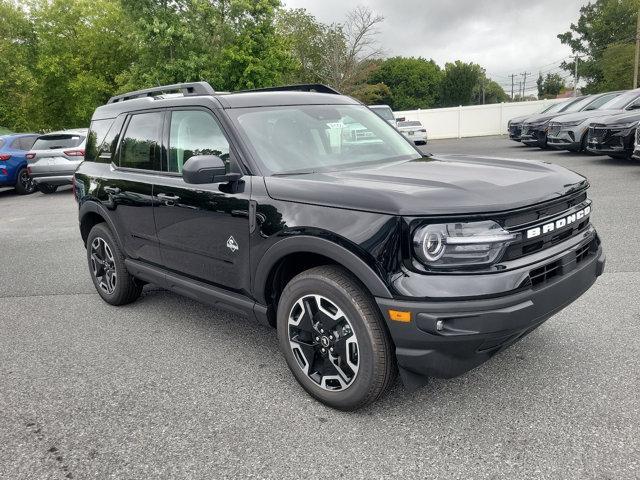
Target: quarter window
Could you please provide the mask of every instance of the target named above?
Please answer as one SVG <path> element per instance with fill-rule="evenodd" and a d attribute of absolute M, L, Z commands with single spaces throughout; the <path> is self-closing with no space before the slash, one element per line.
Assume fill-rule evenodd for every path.
<path fill-rule="evenodd" d="M 168 165 L 167 171 L 181 173 L 184 164 L 190 157 L 200 155 L 215 155 L 224 160 L 229 171 L 229 145 L 219 125 L 211 115 L 201 110 L 186 111 L 178 110 L 171 113 Z"/>
<path fill-rule="evenodd" d="M 122 167 L 150 170 L 161 170 L 160 141 L 159 143 L 160 133 L 163 122 L 163 112 L 152 112 L 132 115 L 124 137 L 121 144 L 120 165 Z"/>

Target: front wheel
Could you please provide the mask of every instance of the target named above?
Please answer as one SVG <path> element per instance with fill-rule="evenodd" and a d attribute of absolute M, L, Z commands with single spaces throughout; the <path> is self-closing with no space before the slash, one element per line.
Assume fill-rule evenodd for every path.
<path fill-rule="evenodd" d="M 36 186 L 35 184 L 29 175 L 27 168 L 22 168 L 18 173 L 17 181 L 15 187 L 16 192 L 20 195 L 26 195 L 34 193 L 36 190 Z"/>
<path fill-rule="evenodd" d="M 391 340 L 374 300 L 351 274 L 338 266 L 324 266 L 311 269 L 293 278 L 286 286 L 278 304 L 277 321 L 279 343 L 289 367 L 300 385 L 312 396 L 331 407 L 343 410 L 355 410 L 373 402 L 382 396 L 395 380 L 397 372 Z"/>

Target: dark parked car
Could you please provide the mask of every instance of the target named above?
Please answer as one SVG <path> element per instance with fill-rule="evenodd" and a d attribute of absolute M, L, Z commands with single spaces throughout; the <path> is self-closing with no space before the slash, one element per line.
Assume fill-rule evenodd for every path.
<path fill-rule="evenodd" d="M 28 174 L 26 154 L 30 150 L 38 135 L 36 134 L 12 134 L 0 136 L 0 187 L 14 187 L 18 194 L 29 194 L 35 192 L 35 186 Z"/>
<path fill-rule="evenodd" d="M 620 95 L 620 92 L 612 92 L 610 93 L 592 95 L 580 98 L 576 101 L 571 101 L 562 111 L 555 113 L 547 113 L 533 118 L 527 119 L 523 125 L 523 131 L 521 137 L 522 142 L 529 146 L 536 146 L 545 149 L 548 145 L 548 139 L 550 122 L 559 118 L 563 118 L 567 115 L 577 112 L 589 112 L 600 108 L 612 99 Z"/>
<path fill-rule="evenodd" d="M 393 127 L 357 101 L 320 85 L 285 87 L 219 95 L 206 83 L 189 83 L 134 92 L 114 97 L 93 114 L 84 161 L 75 173 L 73 187 L 79 206 L 79 230 L 86 247 L 89 272 L 98 294 L 109 304 L 122 305 L 136 300 L 146 281 L 216 306 L 223 306 L 275 327 L 282 352 L 295 378 L 310 395 L 333 407 L 352 411 L 378 399 L 392 384 L 398 370 L 405 384 L 414 389 L 430 376 L 450 379 L 475 367 L 523 337 L 585 292 L 603 271 L 605 259 L 599 237 L 590 222 L 591 205 L 586 178 L 559 166 L 538 162 L 455 155 L 426 156 Z M 353 138 L 353 124 L 369 135 Z M 176 90 L 184 95 L 163 96 Z"/>
<path fill-rule="evenodd" d="M 540 112 L 536 114 L 530 114 L 513 118 L 508 121 L 508 130 L 510 139 L 519 142 L 521 141 L 522 126 L 525 121 L 531 117 L 548 113 L 556 113 L 567 107 L 572 102 L 564 100 L 547 106 Z"/>
<path fill-rule="evenodd" d="M 608 116 L 640 109 L 640 89 L 621 93 L 595 109 L 590 109 L 575 113 L 563 115 L 554 119 L 549 123 L 548 130 L 548 145 L 553 148 L 574 151 L 581 151 L 586 150 L 588 138 L 588 128 L 590 124 Z"/>
<path fill-rule="evenodd" d="M 590 124 L 589 128 L 587 145 L 589 152 L 596 154 L 604 154 L 616 158 L 630 159 L 634 151 L 636 135 L 636 131 L 640 121 L 640 112 L 626 113 L 600 118 L 595 122 Z"/>

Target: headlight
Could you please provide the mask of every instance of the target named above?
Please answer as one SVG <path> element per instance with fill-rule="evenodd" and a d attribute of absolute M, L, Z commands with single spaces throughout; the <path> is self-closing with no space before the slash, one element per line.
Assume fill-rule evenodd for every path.
<path fill-rule="evenodd" d="M 574 127 L 579 125 L 583 123 L 585 121 L 583 120 L 577 120 L 579 121 L 566 122 L 560 123 L 561 127 Z"/>
<path fill-rule="evenodd" d="M 517 235 L 504 230 L 500 225 L 493 221 L 480 221 L 482 222 L 464 223 L 432 224 L 420 227 L 415 231 L 413 239 L 413 246 L 415 254 L 420 261 L 429 268 L 438 269 L 456 268 L 468 266 L 484 266 L 492 264 L 500 257 L 507 245 L 516 239 Z"/>
<path fill-rule="evenodd" d="M 608 126 L 608 128 L 613 129 L 629 129 L 634 128 L 638 126 L 638 122 L 636 121 L 626 123 L 622 124 L 617 124 Z"/>

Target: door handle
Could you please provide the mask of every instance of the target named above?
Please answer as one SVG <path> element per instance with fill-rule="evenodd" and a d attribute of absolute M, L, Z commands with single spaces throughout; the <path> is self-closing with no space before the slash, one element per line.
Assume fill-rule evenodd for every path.
<path fill-rule="evenodd" d="M 160 200 L 164 202 L 164 204 L 168 206 L 172 206 L 176 204 L 174 203 L 180 199 L 180 197 L 179 196 L 168 194 L 161 193 L 157 194 L 157 196 Z"/>
<path fill-rule="evenodd" d="M 109 194 L 116 194 L 120 193 L 121 190 L 117 187 L 110 187 L 106 186 L 108 187 L 104 187 L 104 191 Z"/>

